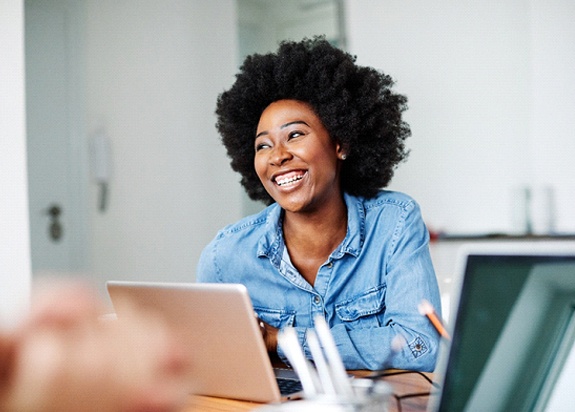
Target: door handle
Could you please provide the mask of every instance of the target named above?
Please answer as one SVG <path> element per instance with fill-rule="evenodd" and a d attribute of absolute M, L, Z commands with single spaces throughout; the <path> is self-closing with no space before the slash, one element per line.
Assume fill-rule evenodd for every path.
<path fill-rule="evenodd" d="M 59 218 L 62 213 L 62 209 L 61 206 L 57 204 L 53 204 L 47 209 L 47 213 L 50 217 L 49 230 L 48 228 L 49 235 L 52 241 L 56 242 L 62 239 L 63 233 L 63 227 L 61 223 Z"/>

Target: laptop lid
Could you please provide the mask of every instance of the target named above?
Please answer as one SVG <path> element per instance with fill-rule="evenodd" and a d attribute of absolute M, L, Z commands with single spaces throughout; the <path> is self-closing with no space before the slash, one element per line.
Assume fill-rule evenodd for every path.
<path fill-rule="evenodd" d="M 272 366 L 261 335 L 247 290 L 242 284 L 192 284 L 108 281 L 106 286 L 116 313 L 120 317 L 125 307 L 122 303 L 126 298 L 139 307 L 152 309 L 164 317 L 168 324 L 177 331 L 190 352 L 193 371 L 193 377 L 190 383 L 190 393 L 262 402 L 276 402 L 281 400 L 280 394 Z"/>
<path fill-rule="evenodd" d="M 460 280 L 459 295 L 450 315 L 451 344 L 444 341 L 436 374 L 442 382 L 439 396 L 432 397 L 429 409 L 433 411 L 478 410 L 501 411 L 544 410 L 575 338 L 575 244 L 566 242 L 548 243 L 541 242 L 519 243 L 508 242 L 465 246 L 459 253 Z"/>

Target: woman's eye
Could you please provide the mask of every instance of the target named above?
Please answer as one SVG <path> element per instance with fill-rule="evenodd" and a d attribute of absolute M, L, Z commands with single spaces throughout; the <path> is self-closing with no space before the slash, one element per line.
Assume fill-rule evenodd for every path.
<path fill-rule="evenodd" d="M 255 148 L 256 152 L 258 151 L 269 147 L 269 145 L 265 143 L 261 143 L 257 144 Z"/>
<path fill-rule="evenodd" d="M 299 137 L 303 135 L 303 132 L 297 131 L 293 131 L 289 133 L 289 139 L 295 138 Z"/>

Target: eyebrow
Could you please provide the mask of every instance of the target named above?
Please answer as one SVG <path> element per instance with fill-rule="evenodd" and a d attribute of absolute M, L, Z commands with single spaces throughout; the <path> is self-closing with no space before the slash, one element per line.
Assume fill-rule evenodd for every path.
<path fill-rule="evenodd" d="M 284 124 L 280 126 L 280 129 L 283 129 L 292 125 L 298 124 L 302 124 L 308 126 L 309 128 L 309 124 L 302 120 L 297 120 L 295 121 L 289 122 Z M 268 135 L 270 133 L 267 131 L 263 131 L 259 133 L 258 133 L 255 138 L 259 138 L 259 137 L 264 135 Z"/>

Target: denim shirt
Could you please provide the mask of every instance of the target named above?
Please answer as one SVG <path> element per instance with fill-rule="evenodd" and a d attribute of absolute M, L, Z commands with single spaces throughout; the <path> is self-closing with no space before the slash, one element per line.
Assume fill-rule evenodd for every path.
<path fill-rule="evenodd" d="M 310 285 L 290 262 L 282 231 L 282 210 L 278 204 L 273 204 L 258 214 L 247 217 L 221 230 L 202 252 L 198 267 L 197 278 L 199 282 L 240 283 L 247 287 L 255 310 L 262 320 L 280 330 L 288 326 L 294 327 L 307 357 L 311 357 L 306 338 L 306 330 L 313 327 L 314 317 L 321 314 L 327 321 L 347 370 L 393 368 L 427 371 L 434 370 L 438 351 L 439 336 L 426 317 L 419 313 L 418 306 L 424 298 L 440 312 L 439 291 L 428 247 L 429 235 L 416 202 L 403 193 L 381 190 L 376 197 L 368 199 L 344 194 L 348 215 L 348 225 L 346 237 L 319 269 L 314 286 Z M 399 348 L 391 344 L 399 334 Z M 285 361 L 285 356 L 278 346 L 278 355 Z"/>

